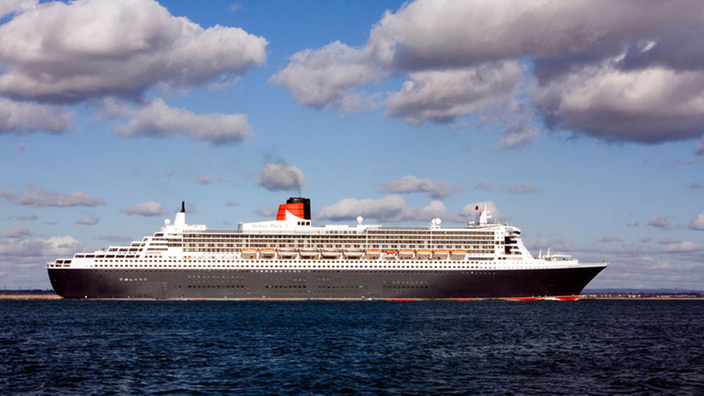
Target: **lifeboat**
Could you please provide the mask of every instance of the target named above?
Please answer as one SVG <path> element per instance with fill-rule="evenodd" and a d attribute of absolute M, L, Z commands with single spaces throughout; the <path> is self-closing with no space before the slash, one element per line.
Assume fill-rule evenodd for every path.
<path fill-rule="evenodd" d="M 384 258 L 387 259 L 396 259 L 397 255 L 397 251 L 391 250 L 386 250 L 384 253 Z"/>
<path fill-rule="evenodd" d="M 434 251 L 434 257 L 437 259 L 445 259 L 448 257 L 449 253 L 449 251 L 445 249 L 438 249 Z"/>
<path fill-rule="evenodd" d="M 319 250 L 315 248 L 304 248 L 300 250 L 300 254 L 302 258 L 308 259 L 312 259 L 320 257 L 319 256 Z"/>
<path fill-rule="evenodd" d="M 431 250 L 427 249 L 418 249 L 416 253 L 416 257 L 419 259 L 427 260 L 427 259 L 431 258 L 432 254 Z"/>
<path fill-rule="evenodd" d="M 452 250 L 451 255 L 451 259 L 454 260 L 461 260 L 465 258 L 467 253 L 467 251 L 465 250 Z"/>
<path fill-rule="evenodd" d="M 360 258 L 364 256 L 364 252 L 362 249 L 356 248 L 349 248 L 344 250 L 344 254 L 346 258 L 351 258 L 356 259 Z"/>
<path fill-rule="evenodd" d="M 278 250 L 278 254 L 280 258 L 285 259 L 289 259 L 294 258 L 298 254 L 297 253 L 296 249 L 292 248 L 281 248 L 279 249 Z"/>
<path fill-rule="evenodd" d="M 338 258 L 340 257 L 342 253 L 340 249 L 332 248 L 325 248 L 327 249 L 323 249 L 322 254 L 324 258 Z"/>
<path fill-rule="evenodd" d="M 270 259 L 274 258 L 276 251 L 275 249 L 265 248 L 267 249 L 261 249 L 260 252 L 260 258 L 265 259 Z"/>
<path fill-rule="evenodd" d="M 414 250 L 410 249 L 402 249 L 398 251 L 398 257 L 401 259 L 410 259 L 414 257 Z"/>
<path fill-rule="evenodd" d="M 367 251 L 366 249 L 365 255 L 366 259 L 377 259 L 379 258 L 381 254 L 381 250 L 377 249 L 368 249 Z"/>
<path fill-rule="evenodd" d="M 257 250 L 256 249 L 248 248 L 244 248 L 243 250 L 242 248 L 241 255 L 242 259 L 251 259 L 256 258 L 257 254 Z"/>

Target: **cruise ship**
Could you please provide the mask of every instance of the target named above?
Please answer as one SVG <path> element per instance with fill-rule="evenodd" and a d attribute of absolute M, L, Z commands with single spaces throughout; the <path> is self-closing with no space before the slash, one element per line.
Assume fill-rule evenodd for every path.
<path fill-rule="evenodd" d="M 434 219 L 424 227 L 389 227 L 367 224 L 359 217 L 356 225 L 311 225 L 310 199 L 294 197 L 279 206 L 276 220 L 238 224 L 237 229 L 219 230 L 186 223 L 185 202 L 173 222 L 166 218 L 161 230 L 127 246 L 113 246 L 90 253 L 77 253 L 71 258 L 63 258 L 47 263 L 49 278 L 56 293 L 67 299 L 143 299 L 348 300 L 424 300 L 429 299 L 462 300 L 489 299 L 527 300 L 542 299 L 577 300 L 582 289 L 607 266 L 607 262 L 584 264 L 566 255 L 532 256 L 522 242 L 520 228 L 493 222 L 488 210 L 477 207 L 480 220 L 461 227 L 441 227 L 441 219 Z"/>

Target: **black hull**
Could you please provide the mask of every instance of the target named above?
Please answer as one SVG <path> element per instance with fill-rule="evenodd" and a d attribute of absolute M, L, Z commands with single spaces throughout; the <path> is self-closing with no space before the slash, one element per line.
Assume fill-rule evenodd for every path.
<path fill-rule="evenodd" d="M 136 299 L 469 299 L 561 297 L 577 296 L 588 283 L 602 270 L 605 266 L 585 266 L 577 268 L 521 270 L 422 271 L 347 270 L 211 270 L 65 269 L 48 269 L 50 280 L 56 293 L 65 298 Z"/>

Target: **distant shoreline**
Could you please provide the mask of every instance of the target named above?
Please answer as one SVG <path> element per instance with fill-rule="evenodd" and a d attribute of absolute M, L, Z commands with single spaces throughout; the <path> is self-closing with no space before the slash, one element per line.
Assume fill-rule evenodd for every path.
<path fill-rule="evenodd" d="M 0 299 L 61 299 L 62 297 L 56 294 L 0 294 Z"/>
<path fill-rule="evenodd" d="M 701 295 L 696 296 L 692 295 L 683 295 L 663 294 L 661 295 L 635 296 L 636 295 L 601 295 L 597 296 L 591 295 L 581 295 L 579 299 L 583 301 L 588 300 L 626 300 L 630 301 L 637 300 L 642 300 L 653 301 L 657 300 L 662 301 L 704 301 L 704 297 Z M 26 292 L 18 291 L 0 291 L 0 300 L 5 299 L 13 300 L 22 299 L 35 299 L 39 300 L 44 299 L 50 300 L 61 299 L 63 298 L 52 291 L 40 292 L 33 293 L 30 291 Z"/>

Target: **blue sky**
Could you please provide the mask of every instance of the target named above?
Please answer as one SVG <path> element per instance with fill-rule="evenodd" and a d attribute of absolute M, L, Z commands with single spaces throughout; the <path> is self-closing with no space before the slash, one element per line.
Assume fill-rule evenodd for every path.
<path fill-rule="evenodd" d="M 704 289 L 704 39 L 704 23 L 695 3 L 672 1 L 667 7 L 635 1 L 535 2 L 431 1 L 399 2 L 210 1 L 117 2 L 89 0 L 64 3 L 7 0 L 0 7 L 0 288 L 50 288 L 44 260 L 132 241 L 157 230 L 185 199 L 189 206 L 188 222 L 216 228 L 233 228 L 239 221 L 271 220 L 273 210 L 288 197 L 302 195 L 312 199 L 314 223 L 352 223 L 359 214 L 372 223 L 424 225 L 437 216 L 446 224 L 461 224 L 471 219 L 474 204 L 487 201 L 499 218 L 521 228 L 528 248 L 570 253 L 582 261 L 608 261 L 613 264 L 589 285 L 595 288 L 669 288 Z"/>

